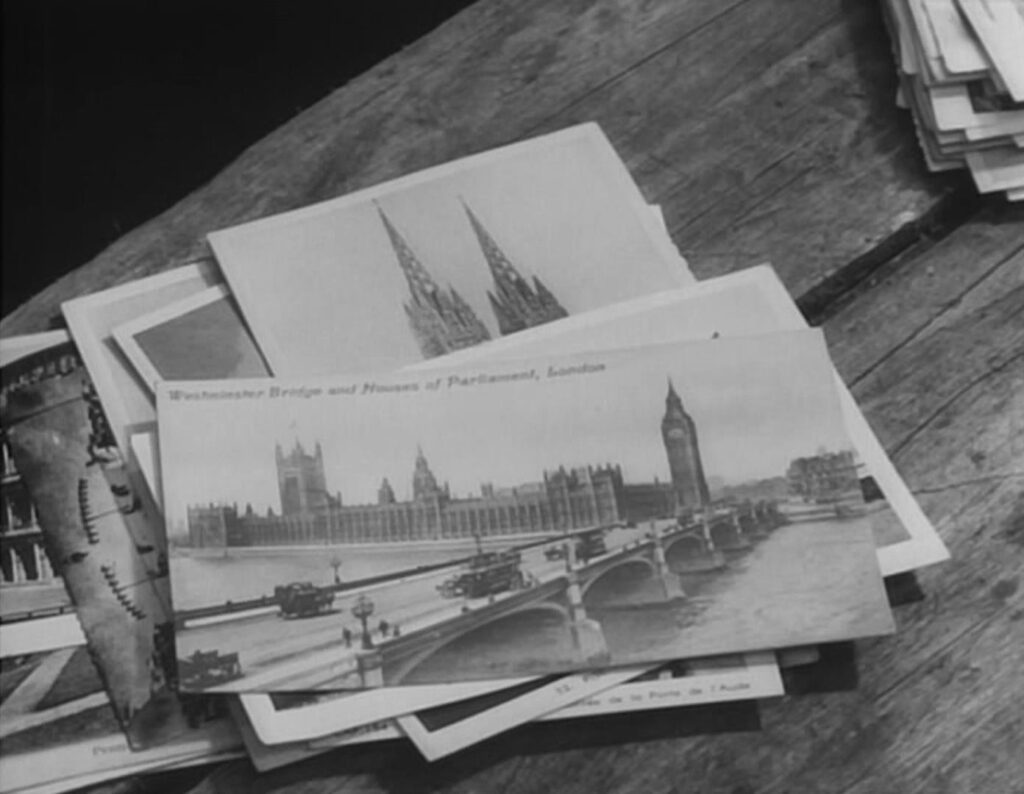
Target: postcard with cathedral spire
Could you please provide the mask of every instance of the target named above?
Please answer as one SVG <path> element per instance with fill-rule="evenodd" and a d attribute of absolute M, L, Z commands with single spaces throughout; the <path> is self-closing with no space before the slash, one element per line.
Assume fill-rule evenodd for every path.
<path fill-rule="evenodd" d="M 598 126 L 587 124 L 442 165 L 336 199 L 211 234 L 209 239 L 234 295 L 273 373 L 280 376 L 301 376 L 388 369 L 443 354 L 624 299 L 694 283 L 691 273 Z"/>
<path fill-rule="evenodd" d="M 832 372 L 821 333 L 810 331 L 491 363 L 427 372 L 298 379 L 159 383 L 160 465 L 168 533 L 180 687 L 195 691 L 277 691 L 355 688 L 507 678 L 823 642 L 890 632 L 892 624 Z M 776 498 L 742 498 L 757 482 Z"/>

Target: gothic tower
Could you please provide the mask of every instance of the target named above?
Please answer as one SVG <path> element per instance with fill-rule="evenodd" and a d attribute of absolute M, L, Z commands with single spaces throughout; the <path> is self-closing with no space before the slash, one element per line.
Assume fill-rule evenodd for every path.
<path fill-rule="evenodd" d="M 382 209 L 378 206 L 378 212 L 409 287 L 411 298 L 404 306 L 408 321 L 423 356 L 429 358 L 490 340 L 490 333 L 469 305 L 453 287 L 445 291 L 440 288 Z"/>
<path fill-rule="evenodd" d="M 378 505 L 388 505 L 397 503 L 394 491 L 387 478 L 384 477 L 378 491 Z"/>
<path fill-rule="evenodd" d="M 468 205 L 463 200 L 463 206 L 494 278 L 494 290 L 487 294 L 497 320 L 500 332 L 504 335 L 569 316 L 567 312 L 542 282 L 536 276 L 532 280 L 532 287 L 519 273 Z"/>
<path fill-rule="evenodd" d="M 417 454 L 413 476 L 413 499 L 417 501 L 429 499 L 442 495 L 444 492 L 439 486 L 435 476 L 429 466 L 421 447 L 417 447 Z"/>
<path fill-rule="evenodd" d="M 701 459 L 695 422 L 686 412 L 670 378 L 668 385 L 668 393 L 666 399 L 666 411 L 661 424 L 662 436 L 666 449 L 677 508 L 703 508 L 711 502 Z"/>
<path fill-rule="evenodd" d="M 306 514 L 326 510 L 331 500 L 327 492 L 323 461 L 322 449 L 318 441 L 312 455 L 306 452 L 298 441 L 288 454 L 284 453 L 280 444 L 276 445 L 275 453 L 279 490 L 283 515 Z"/>

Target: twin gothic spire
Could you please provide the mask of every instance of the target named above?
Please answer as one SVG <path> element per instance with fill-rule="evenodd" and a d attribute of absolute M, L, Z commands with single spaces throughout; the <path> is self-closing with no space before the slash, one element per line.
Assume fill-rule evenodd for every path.
<path fill-rule="evenodd" d="M 429 358 L 489 340 L 490 333 L 471 307 L 453 287 L 442 289 L 435 281 L 390 219 L 378 205 L 377 210 L 409 287 L 411 299 L 404 304 L 406 315 L 423 356 Z M 567 312 L 539 279 L 534 277 L 531 284 L 520 274 L 469 206 L 463 200 L 462 204 L 494 279 L 494 287 L 487 295 L 500 332 L 504 335 L 568 316 Z"/>

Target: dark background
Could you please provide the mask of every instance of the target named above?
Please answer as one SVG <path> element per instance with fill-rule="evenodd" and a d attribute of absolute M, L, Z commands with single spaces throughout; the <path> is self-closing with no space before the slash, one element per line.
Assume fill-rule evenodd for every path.
<path fill-rule="evenodd" d="M 251 144 L 333 90 L 426 33 L 470 3 L 466 0 L 201 0 L 3 0 L 3 315 L 62 274 L 88 261 L 125 232 L 156 215 L 211 178 Z"/>

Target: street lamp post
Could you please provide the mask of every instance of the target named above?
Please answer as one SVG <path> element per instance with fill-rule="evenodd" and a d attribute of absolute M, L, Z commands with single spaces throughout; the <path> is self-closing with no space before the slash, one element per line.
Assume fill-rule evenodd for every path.
<path fill-rule="evenodd" d="M 367 621 L 374 611 L 374 602 L 364 594 L 360 594 L 355 603 L 351 609 L 351 614 L 356 618 L 361 621 L 362 627 L 362 649 L 367 650 L 374 648 Z"/>

